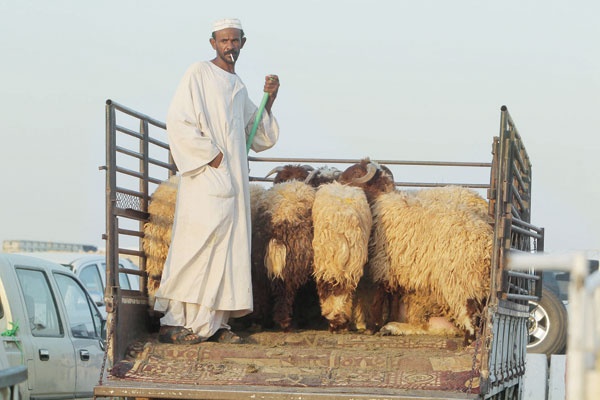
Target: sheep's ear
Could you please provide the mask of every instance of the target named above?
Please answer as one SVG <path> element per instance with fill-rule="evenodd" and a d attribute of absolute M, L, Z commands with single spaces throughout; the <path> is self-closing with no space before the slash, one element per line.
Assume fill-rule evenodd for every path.
<path fill-rule="evenodd" d="M 393 181 L 394 181 L 394 177 L 392 172 L 387 166 L 381 165 L 380 167 L 385 174 Z"/>
<path fill-rule="evenodd" d="M 267 270 L 267 274 L 270 279 L 279 278 L 283 278 L 283 270 L 285 266 L 285 262 L 287 253 L 285 245 L 279 242 L 275 239 L 271 239 L 268 244 L 264 259 L 264 263 Z"/>

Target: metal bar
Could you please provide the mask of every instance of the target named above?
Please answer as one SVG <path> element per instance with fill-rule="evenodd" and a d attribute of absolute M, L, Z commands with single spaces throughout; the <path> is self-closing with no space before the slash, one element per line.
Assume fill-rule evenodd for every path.
<path fill-rule="evenodd" d="M 378 163 L 388 165 L 403 165 L 426 166 L 446 166 L 469 167 L 483 167 L 487 168 L 491 167 L 491 163 L 477 162 L 462 162 L 440 161 L 410 161 L 388 160 L 371 160 Z M 291 162 L 302 162 L 323 163 L 350 164 L 359 163 L 362 159 L 342 159 L 320 158 L 274 158 L 254 157 L 252 156 L 247 159 L 253 162 L 278 162 L 282 163 Z"/>
<path fill-rule="evenodd" d="M 123 254 L 135 256 L 142 256 L 144 253 L 140 251 L 133 250 L 131 249 L 119 248 L 119 254 Z"/>
<path fill-rule="evenodd" d="M 518 188 L 511 184 L 512 193 L 513 195 L 513 199 L 516 200 L 520 208 L 520 210 L 522 210 L 526 209 L 526 206 L 519 192 Z"/>
<path fill-rule="evenodd" d="M 510 293 L 510 292 L 505 295 L 506 300 L 526 301 L 530 301 L 528 300 L 534 301 L 538 300 L 538 297 L 528 294 L 528 291 L 523 289 L 524 290 L 517 290 L 518 293 Z M 515 285 L 511 284 L 509 288 L 514 289 Z"/>
<path fill-rule="evenodd" d="M 171 163 L 167 163 L 157 160 L 153 158 L 148 158 L 148 163 L 154 165 L 162 167 L 162 168 L 174 171 L 178 170 L 177 169 L 175 165 Z"/>
<path fill-rule="evenodd" d="M 116 127 L 116 131 L 124 133 L 130 136 L 140 140 L 142 139 L 142 137 L 139 132 L 137 132 L 128 128 L 118 125 Z"/>
<path fill-rule="evenodd" d="M 148 213 L 148 206 L 150 197 L 149 188 L 149 143 L 148 139 L 149 135 L 149 129 L 147 121 L 141 119 L 140 124 L 140 131 L 142 135 L 142 139 L 140 142 L 140 151 L 143 157 L 140 161 L 139 166 L 141 173 L 141 178 L 139 182 L 139 190 L 144 194 L 141 204 L 141 211 Z M 139 257 L 139 266 L 142 271 L 146 271 L 146 257 Z M 139 220 L 139 231 L 143 233 L 144 225 L 148 220 Z M 146 294 L 146 281 L 142 279 L 141 292 Z M 139 250 L 143 248 L 142 236 L 140 236 L 138 246 Z"/>
<path fill-rule="evenodd" d="M 117 167 L 116 170 L 116 172 L 122 173 L 139 179 L 142 177 L 142 174 L 136 171 L 133 171 L 133 170 L 121 167 Z"/>
<path fill-rule="evenodd" d="M 507 273 L 509 277 L 513 277 L 526 279 L 535 280 L 539 280 L 540 278 L 541 277 L 532 274 L 519 272 L 509 270 Z"/>
<path fill-rule="evenodd" d="M 143 271 L 136 269 L 123 268 L 119 268 L 119 272 L 133 275 L 142 276 L 144 275 L 144 271 Z"/>
<path fill-rule="evenodd" d="M 170 150 L 170 148 L 168 144 L 164 142 L 157 139 L 153 138 L 150 136 L 149 135 L 147 139 L 149 143 L 160 147 L 167 150 Z"/>
<path fill-rule="evenodd" d="M 533 230 L 539 233 L 543 233 L 544 229 L 536 226 L 532 224 L 516 218 L 512 218 L 513 225 L 517 225 L 528 229 Z"/>
<path fill-rule="evenodd" d="M 542 238 L 542 234 L 536 232 L 532 232 L 528 230 L 521 228 L 517 226 L 513 226 L 511 229 L 515 232 L 528 236 L 533 238 L 540 239 Z"/>
<path fill-rule="evenodd" d="M 107 283 L 105 297 L 109 298 L 113 295 L 110 291 L 116 284 L 116 278 L 113 272 L 118 264 L 117 251 L 118 247 L 117 226 L 117 221 L 115 212 L 116 198 L 116 176 L 115 172 L 116 162 L 116 139 L 113 133 L 115 129 L 115 109 L 107 100 L 106 111 L 106 208 L 106 230 L 107 264 L 106 279 Z"/>
<path fill-rule="evenodd" d="M 458 186 L 475 189 L 489 189 L 490 184 L 463 183 L 437 183 L 415 182 L 395 182 L 395 187 L 437 187 L 454 186 Z M 270 178 L 264 178 L 251 176 L 249 181 L 262 182 L 267 182 L 272 183 L 274 179 Z"/>
<path fill-rule="evenodd" d="M 126 194 L 142 199 L 144 199 L 145 194 L 134 190 L 121 187 L 115 187 L 115 192 L 117 193 L 121 193 Z"/>
<path fill-rule="evenodd" d="M 118 232 L 123 235 L 132 236 L 142 237 L 144 236 L 143 232 L 131 230 L 123 229 L 119 229 Z"/>
<path fill-rule="evenodd" d="M 519 146 L 519 149 L 515 148 L 513 154 L 515 158 L 522 170 L 528 173 L 528 167 L 527 167 L 521 154 L 522 148 L 522 146 Z"/>
<path fill-rule="evenodd" d="M 120 104 L 109 99 L 106 103 L 114 109 L 118 110 L 133 117 L 143 119 L 147 121 L 152 125 L 166 130 L 166 124 L 163 122 L 150 117 L 142 113 L 136 111 Z"/>
<path fill-rule="evenodd" d="M 134 151 L 118 146 L 116 148 L 117 153 L 118 152 L 138 159 L 142 159 L 144 157 L 139 153 Z"/>
<path fill-rule="evenodd" d="M 524 189 L 527 187 L 522 176 L 521 172 L 522 171 L 517 168 L 517 164 L 513 162 L 513 175 L 517 180 L 519 182 L 519 186 Z"/>
<path fill-rule="evenodd" d="M 116 208 L 114 214 L 116 216 L 132 219 L 137 220 L 139 221 L 144 220 L 144 221 L 148 219 L 149 215 L 148 213 L 132 209 L 128 209 Z"/>

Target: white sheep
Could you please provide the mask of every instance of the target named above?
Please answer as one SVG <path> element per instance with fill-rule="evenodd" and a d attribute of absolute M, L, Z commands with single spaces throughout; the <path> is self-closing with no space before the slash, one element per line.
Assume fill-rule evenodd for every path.
<path fill-rule="evenodd" d="M 357 286 L 364 273 L 364 267 L 368 257 L 368 246 L 372 222 L 371 212 L 364 192 L 358 188 L 334 182 L 319 187 L 316 193 L 312 211 L 314 235 L 312 243 L 314 254 L 314 271 L 321 308 L 322 315 L 329 321 L 330 331 L 335 332 L 348 329 L 353 313 L 353 300 Z"/>
<path fill-rule="evenodd" d="M 388 297 L 386 293 L 401 294 L 407 309 L 407 321 L 411 326 L 422 327 L 433 317 L 447 317 L 464 332 L 466 337 L 474 335 L 478 315 L 482 310 L 489 295 L 492 240 L 492 228 L 483 203 L 473 193 L 460 188 L 444 188 L 412 193 L 395 190 L 392 177 L 376 164 L 364 159 L 362 162 L 347 169 L 340 177 L 340 181 L 363 188 L 371 205 L 373 216 L 373 230 L 371 236 L 369 266 L 372 279 L 379 287 L 373 301 L 371 328 L 376 330 L 383 319 L 383 303 Z"/>
<path fill-rule="evenodd" d="M 466 206 L 446 207 L 437 200 L 431 201 L 397 191 L 380 195 L 372 206 L 374 222 L 371 259 L 373 280 L 383 285 L 390 291 L 402 291 L 412 301 L 408 302 L 408 322 L 416 324 L 424 322 L 432 316 L 446 316 L 469 335 L 474 335 L 477 313 L 482 310 L 490 290 L 490 274 L 492 239 L 492 228 L 486 219 Z M 420 307 L 417 301 L 423 301 L 429 307 Z M 430 315 L 423 314 L 428 308 Z"/>

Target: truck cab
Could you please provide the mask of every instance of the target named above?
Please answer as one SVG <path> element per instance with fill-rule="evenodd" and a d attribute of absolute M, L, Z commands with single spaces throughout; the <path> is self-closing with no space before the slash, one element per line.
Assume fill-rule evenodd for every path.
<path fill-rule="evenodd" d="M 10 367 L 25 365 L 27 369 L 27 380 L 19 385 L 20 399 L 51 399 L 92 397 L 92 391 L 101 371 L 105 350 L 103 336 L 104 323 L 100 311 L 79 279 L 65 267 L 36 257 L 1 253 L 0 261 L 0 338 Z"/>

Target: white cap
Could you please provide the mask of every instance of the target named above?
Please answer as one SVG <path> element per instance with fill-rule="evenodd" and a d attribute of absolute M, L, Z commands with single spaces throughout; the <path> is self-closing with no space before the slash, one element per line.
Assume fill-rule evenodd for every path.
<path fill-rule="evenodd" d="M 214 22 L 213 25 L 212 32 L 218 31 L 224 29 L 230 28 L 234 28 L 242 30 L 242 26 L 240 20 L 236 18 L 224 18 L 226 19 L 221 19 Z"/>

